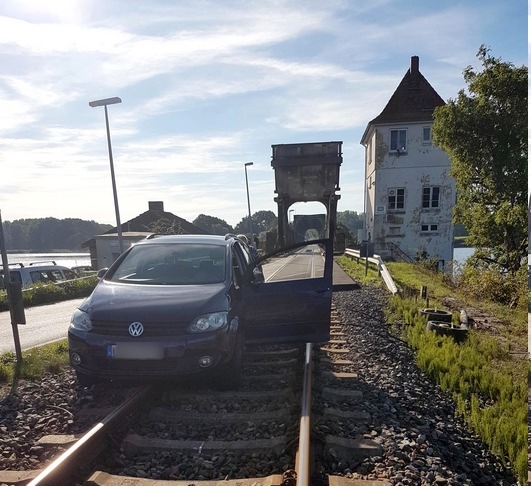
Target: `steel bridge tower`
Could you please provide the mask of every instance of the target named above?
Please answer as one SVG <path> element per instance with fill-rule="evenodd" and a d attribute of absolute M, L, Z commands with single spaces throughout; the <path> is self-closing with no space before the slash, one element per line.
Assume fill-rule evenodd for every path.
<path fill-rule="evenodd" d="M 295 242 L 295 231 L 289 226 L 288 217 L 288 210 L 294 203 L 316 201 L 322 203 L 327 210 L 323 239 L 335 235 L 337 203 L 341 196 L 335 193 L 340 190 L 339 183 L 339 174 L 342 161 L 342 142 L 334 141 L 332 142 L 289 144 L 272 145 L 272 160 L 271 165 L 275 172 L 275 201 L 278 207 L 278 246 L 285 246 Z"/>

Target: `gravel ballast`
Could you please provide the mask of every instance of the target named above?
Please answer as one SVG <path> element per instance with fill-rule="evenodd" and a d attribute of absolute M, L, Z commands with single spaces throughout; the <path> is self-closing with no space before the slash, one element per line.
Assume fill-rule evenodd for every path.
<path fill-rule="evenodd" d="M 334 301 L 349 343 L 356 372 L 359 376 L 358 387 L 363 393 L 363 399 L 355 405 L 362 408 L 371 416 L 365 435 L 381 445 L 384 454 L 366 459 L 354 469 L 345 468 L 336 472 L 353 478 L 368 479 L 386 479 L 395 486 L 450 485 L 491 485 L 510 486 L 518 485 L 512 470 L 491 453 L 478 437 L 468 431 L 463 421 L 455 417 L 455 407 L 450 397 L 444 393 L 415 365 L 413 353 L 404 342 L 391 334 L 383 316 L 383 310 L 388 296 L 383 290 L 366 288 L 334 293 Z M 69 370 L 56 376 L 48 375 L 38 382 L 20 384 L 0 400 L 0 470 L 23 470 L 41 467 L 43 461 L 51 459 L 51 454 L 37 444 L 37 440 L 44 435 L 58 433 L 74 433 L 83 428 L 79 412 L 93 403 L 97 406 L 106 401 L 98 393 L 97 389 L 79 387 L 73 373 Z M 160 470 L 171 469 L 174 458 L 168 455 L 167 462 L 159 455 L 156 460 Z M 189 475 L 201 476 L 199 461 Z M 253 475 L 260 476 L 260 471 L 250 465 Z M 205 468 L 213 466 L 206 463 Z"/>

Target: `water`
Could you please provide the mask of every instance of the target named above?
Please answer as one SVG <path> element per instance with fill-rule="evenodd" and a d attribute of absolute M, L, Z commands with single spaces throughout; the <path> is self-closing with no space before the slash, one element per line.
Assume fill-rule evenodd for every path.
<path fill-rule="evenodd" d="M 65 252 L 61 253 L 8 253 L 8 263 L 22 263 L 26 265 L 32 262 L 41 262 L 45 261 L 49 264 L 51 259 L 56 262 L 56 264 L 71 268 L 77 266 L 90 266 L 91 262 L 89 253 L 76 253 Z M 454 248 L 453 259 L 457 263 L 458 267 L 463 265 L 468 257 L 472 255 L 474 251 L 474 248 L 466 247 L 460 247 L 458 248 Z"/>
<path fill-rule="evenodd" d="M 89 253 L 73 253 L 66 252 L 62 253 L 9 253 L 7 254 L 9 264 L 20 263 L 27 265 L 32 262 L 44 262 L 50 265 L 52 260 L 58 265 L 65 266 L 70 268 L 78 266 L 90 266 L 91 262 Z"/>
<path fill-rule="evenodd" d="M 453 260 L 460 266 L 462 266 L 469 257 L 474 253 L 475 249 L 471 247 L 457 247 L 459 248 L 454 248 L 453 253 Z"/>

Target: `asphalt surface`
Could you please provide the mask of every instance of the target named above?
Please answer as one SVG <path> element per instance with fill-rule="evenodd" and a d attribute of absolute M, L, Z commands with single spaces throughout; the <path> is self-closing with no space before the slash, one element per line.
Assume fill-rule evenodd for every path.
<path fill-rule="evenodd" d="M 84 299 L 75 299 L 53 304 L 27 308 L 25 310 L 26 320 L 26 324 L 17 326 L 19 334 L 22 350 L 24 350 L 40 345 L 66 338 L 70 319 L 73 312 Z M 10 351 L 15 352 L 15 345 L 11 320 L 9 312 L 0 312 L 0 353 L 4 353 Z"/>

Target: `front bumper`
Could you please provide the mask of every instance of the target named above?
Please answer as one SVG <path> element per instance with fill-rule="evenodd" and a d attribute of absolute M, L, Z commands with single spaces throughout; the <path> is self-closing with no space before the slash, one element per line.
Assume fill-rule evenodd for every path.
<path fill-rule="evenodd" d="M 73 330 L 69 329 L 68 336 L 70 362 L 76 372 L 94 377 L 107 378 L 155 378 L 178 377 L 202 373 L 211 370 L 228 361 L 232 356 L 235 343 L 236 330 L 234 325 L 223 329 L 209 333 L 203 333 L 178 337 L 168 337 L 160 336 L 142 341 L 136 338 L 115 338 L 111 336 Z M 130 352 L 123 357 L 115 351 L 123 344 L 137 344 L 145 342 L 147 350 L 155 348 L 161 349 L 160 355 L 155 357 L 151 352 L 144 353 L 149 357 L 142 356 L 142 353 L 132 357 Z"/>

